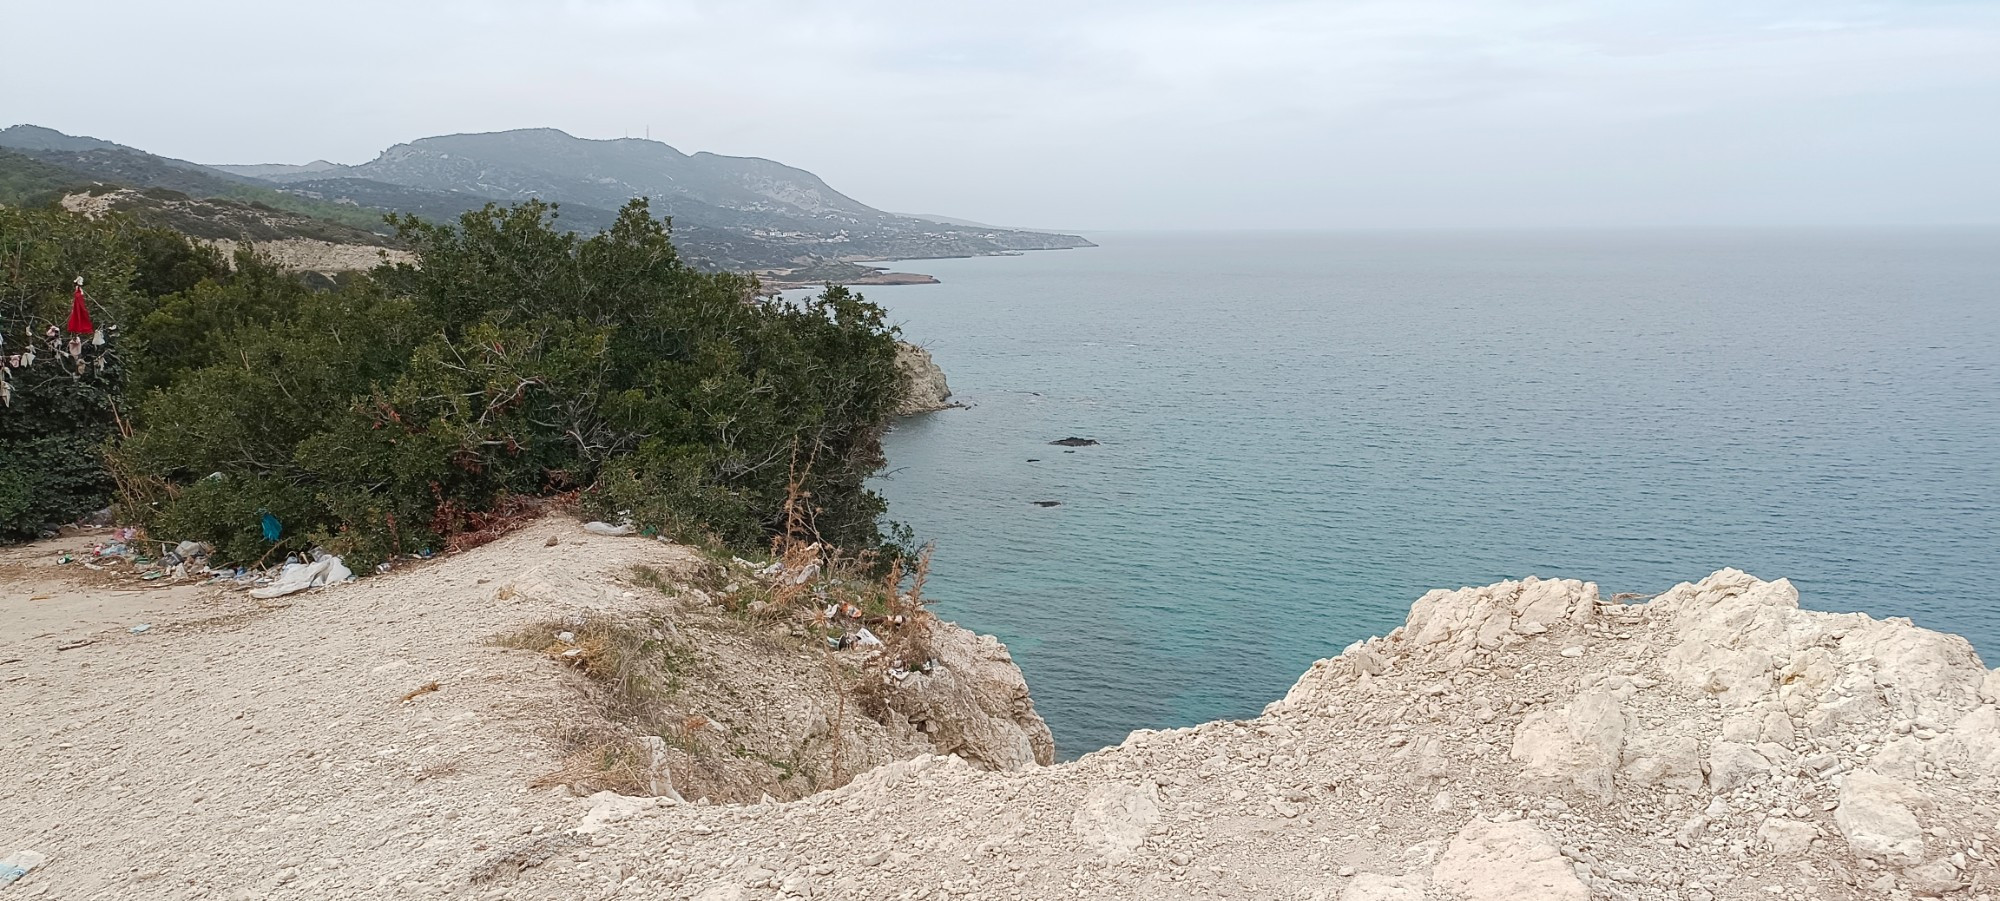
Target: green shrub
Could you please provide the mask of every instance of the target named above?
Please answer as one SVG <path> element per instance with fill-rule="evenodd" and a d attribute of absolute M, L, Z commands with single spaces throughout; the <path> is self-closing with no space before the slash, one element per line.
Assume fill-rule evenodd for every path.
<path fill-rule="evenodd" d="M 215 542 L 224 558 L 247 563 L 270 549 L 253 527 L 264 510 L 284 519 L 288 548 L 323 542 L 363 568 L 394 552 L 441 547 L 510 497 L 582 493 L 587 506 L 681 538 L 710 537 L 740 546 L 760 543 L 784 524 L 783 507 L 795 473 L 812 503 L 821 535 L 849 547 L 875 547 L 883 504 L 863 483 L 881 464 L 879 437 L 901 388 L 892 329 L 879 308 L 837 287 L 802 305 L 755 299 L 743 277 L 697 271 L 678 259 L 664 224 L 635 200 L 608 231 L 586 240 L 552 228 L 553 208 L 534 201 L 506 210 L 491 206 L 443 226 L 405 217 L 394 224 L 422 264 L 393 264 L 319 294 L 241 261 L 228 282 L 209 281 L 149 305 L 134 338 L 133 366 L 147 392 L 136 410 L 137 431 L 112 453 L 130 513 L 157 531 Z"/>
<path fill-rule="evenodd" d="M 74 520 L 106 506 L 112 485 L 102 463 L 100 446 L 115 433 L 122 370 L 114 336 L 108 346 L 87 348 L 81 372 L 74 359 L 57 355 L 43 336 L 50 326 L 60 327 L 68 319 L 74 276 L 85 276 L 94 318 L 100 326 L 115 323 L 130 299 L 128 289 L 138 266 L 132 246 L 116 225 L 94 223 L 58 210 L 0 208 L 0 356 L 12 357 L 34 348 L 36 364 L 4 369 L 11 399 L 0 411 L 0 541 L 32 539 L 45 529 Z"/>

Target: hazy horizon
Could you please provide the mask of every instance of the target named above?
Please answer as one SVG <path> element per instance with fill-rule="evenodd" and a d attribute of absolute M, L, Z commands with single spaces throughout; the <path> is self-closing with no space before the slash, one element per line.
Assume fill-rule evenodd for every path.
<path fill-rule="evenodd" d="M 363 3 L 275 8 L 238 2 L 29 7 L 14 14 L 21 34 L 91 34 L 89 45 L 49 40 L 17 47 L 16 70 L 51 74 L 0 99 L 0 121 L 32 123 L 203 163 L 362 163 L 393 144 L 439 134 L 551 126 L 588 139 L 649 136 L 682 150 L 769 158 L 809 170 L 868 205 L 1001 224 L 1086 230 L 1297 230 L 1369 228 L 2000 225 L 2000 116 L 2000 5 L 1954 2 L 1575 3 L 1355 2 L 1016 4 L 1000 10 L 872 0 L 831 10 L 788 0 L 741 3 Z"/>

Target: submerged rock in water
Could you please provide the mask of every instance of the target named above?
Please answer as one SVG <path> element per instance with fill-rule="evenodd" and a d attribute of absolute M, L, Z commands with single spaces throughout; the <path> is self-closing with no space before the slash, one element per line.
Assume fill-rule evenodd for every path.
<path fill-rule="evenodd" d="M 1046 508 L 1060 506 L 1062 502 L 1049 500 L 1042 500 L 1032 502 L 1036 506 Z"/>
<path fill-rule="evenodd" d="M 1099 442 L 1093 439 L 1081 438 L 1073 436 L 1049 442 L 1052 446 L 1079 447 L 1098 446 Z"/>

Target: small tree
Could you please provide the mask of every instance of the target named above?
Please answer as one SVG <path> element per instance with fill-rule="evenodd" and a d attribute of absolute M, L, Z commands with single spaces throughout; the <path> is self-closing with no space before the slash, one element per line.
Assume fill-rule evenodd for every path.
<path fill-rule="evenodd" d="M 0 208 L 0 377 L 6 381 L 7 404 L 0 407 L 0 540 L 21 540 L 106 506 L 112 485 L 103 465 L 101 448 L 117 431 L 122 370 L 114 329 L 102 345 L 91 335 L 76 336 L 79 354 L 70 353 L 70 336 L 63 333 L 76 275 L 85 277 L 93 314 L 101 327 L 115 324 L 127 302 L 138 261 L 116 224 L 98 224 L 57 210 Z"/>
<path fill-rule="evenodd" d="M 880 309 L 839 288 L 801 304 L 756 301 L 742 276 L 697 271 L 680 260 L 661 221 L 639 200 L 627 205 L 611 229 L 587 239 L 554 228 L 555 209 L 535 200 L 507 210 L 492 205 L 445 226 L 404 217 L 395 224 L 421 265 L 388 265 L 327 293 L 297 292 L 286 282 L 244 276 L 170 297 L 149 310 L 134 340 L 147 393 L 140 406 L 137 432 L 112 455 L 129 493 L 128 512 L 165 534 L 210 540 L 226 559 L 255 560 L 267 546 L 254 527 L 259 509 L 281 517 L 290 543 L 322 542 L 364 567 L 391 553 L 439 546 L 512 498 L 578 491 L 605 516 L 624 511 L 641 525 L 684 539 L 711 538 L 755 547 L 783 526 L 792 457 L 814 460 L 806 491 L 822 535 L 856 549 L 878 544 L 882 503 L 863 483 L 880 465 L 879 438 L 901 389 L 894 334 Z"/>

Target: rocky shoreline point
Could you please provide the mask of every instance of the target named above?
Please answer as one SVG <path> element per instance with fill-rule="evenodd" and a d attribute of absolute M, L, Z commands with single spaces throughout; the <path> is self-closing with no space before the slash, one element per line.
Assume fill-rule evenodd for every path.
<path fill-rule="evenodd" d="M 1591 582 L 1531 579 L 1425 594 L 1400 628 L 1316 664 L 1255 719 L 1134 733 L 1121 744 L 1060 765 L 983 769 L 960 756 L 919 753 L 798 800 L 709 803 L 530 787 L 563 751 L 537 724 L 568 709 L 573 695 L 543 657 L 485 646 L 476 636 L 529 615 L 630 602 L 610 572 L 672 550 L 656 542 L 567 534 L 545 552 L 535 529 L 426 569 L 323 590 L 274 610 L 217 609 L 137 635 L 106 629 L 91 646 L 56 652 L 57 633 L 0 650 L 27 678 L 0 683 L 11 715 L 0 748 L 0 839 L 48 857 L 6 897 L 849 899 L 1196 898 L 1437 901 L 1994 898 L 2000 888 L 2000 673 L 1986 669 L 1965 640 L 1899 620 L 1801 610 L 1793 585 L 1726 569 L 1640 604 L 1604 600 Z M 997 691 L 968 694 L 1002 749 L 1033 746 L 1004 649 L 983 645 Z M 778 683 L 750 681 L 730 717 L 784 703 Z M 939 749 L 964 738 L 921 726 Z M 411 685 L 442 687 L 403 701 Z"/>
<path fill-rule="evenodd" d="M 945 374 L 925 348 L 908 342 L 898 342 L 896 364 L 905 376 L 907 389 L 895 412 L 896 416 L 909 416 L 949 409 L 958 406 L 951 401 L 952 395 Z"/>
<path fill-rule="evenodd" d="M 1725 570 L 1637 605 L 1603 601 L 1593 583 L 1533 579 L 1424 595 L 1401 628 L 1316 664 L 1258 719 L 1131 735 L 1124 743 L 1054 768 L 984 773 L 947 756 L 886 765 L 835 791 L 789 804 L 705 807 L 600 798 L 585 852 L 520 874 L 507 897 L 784 898 L 1191 898 L 1516 901 L 1532 899 L 1993 899 L 2000 883 L 2000 673 L 1985 669 L 1965 639 L 1892 620 L 1801 610 L 1792 584 Z"/>

